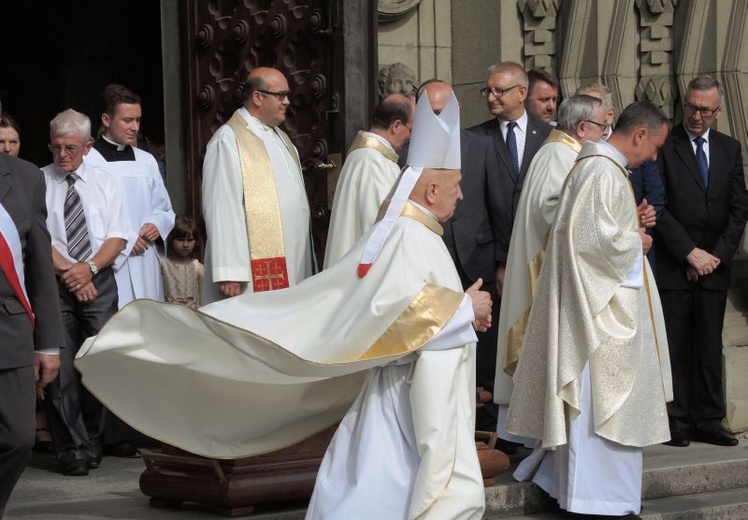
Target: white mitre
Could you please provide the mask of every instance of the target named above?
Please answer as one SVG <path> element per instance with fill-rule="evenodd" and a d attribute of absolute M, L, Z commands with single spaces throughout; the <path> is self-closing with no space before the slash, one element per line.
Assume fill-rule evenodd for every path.
<path fill-rule="evenodd" d="M 424 168 L 437 169 L 461 169 L 461 157 L 459 123 L 459 105 L 453 92 L 448 102 L 439 115 L 433 112 L 427 95 L 421 95 L 417 103 L 409 147 L 407 165 L 384 203 L 390 203 L 382 220 L 370 236 L 364 248 L 358 271 L 359 277 L 365 276 L 379 253 L 395 220 L 399 217 L 405 204 Z"/>

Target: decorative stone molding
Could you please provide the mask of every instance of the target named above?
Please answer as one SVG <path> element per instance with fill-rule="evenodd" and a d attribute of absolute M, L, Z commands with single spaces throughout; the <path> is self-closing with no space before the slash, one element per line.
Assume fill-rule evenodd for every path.
<path fill-rule="evenodd" d="M 522 17 L 524 36 L 524 46 L 523 51 L 524 65 L 527 69 L 538 68 L 554 73 L 555 67 L 555 37 L 556 21 L 559 5 L 559 0 L 518 0 L 517 5 Z"/>
<path fill-rule="evenodd" d="M 636 86 L 635 99 L 646 99 L 658 106 L 672 119 L 674 115 L 674 107 L 677 89 L 673 77 L 674 70 L 673 55 L 673 34 L 674 12 L 678 0 L 636 0 L 636 6 L 639 11 L 640 59 L 640 78 Z"/>
<path fill-rule="evenodd" d="M 379 0 L 377 10 L 379 22 L 389 22 L 400 18 L 406 15 L 411 11 L 417 8 L 421 0 Z"/>

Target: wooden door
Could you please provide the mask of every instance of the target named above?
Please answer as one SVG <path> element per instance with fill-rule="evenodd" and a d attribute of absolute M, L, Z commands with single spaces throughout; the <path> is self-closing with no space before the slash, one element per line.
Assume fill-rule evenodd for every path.
<path fill-rule="evenodd" d="M 358 128 L 364 128 L 374 102 L 376 69 L 376 6 L 374 0 L 233 0 L 191 0 L 183 13 L 182 29 L 185 57 L 187 182 L 190 193 L 189 210 L 201 222 L 200 189 L 202 164 L 207 143 L 218 127 L 226 122 L 241 104 L 242 87 L 249 71 L 259 66 L 276 67 L 287 76 L 292 95 L 284 127 L 299 151 L 310 205 L 318 259 L 321 266 L 329 218 L 328 179 L 334 168 L 331 157 L 341 153 Z"/>

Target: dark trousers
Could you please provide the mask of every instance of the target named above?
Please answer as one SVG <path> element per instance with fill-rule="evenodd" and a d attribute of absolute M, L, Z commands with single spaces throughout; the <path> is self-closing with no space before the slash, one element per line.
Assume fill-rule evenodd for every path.
<path fill-rule="evenodd" d="M 31 451 L 35 438 L 35 414 L 34 409 L 35 391 L 34 366 L 26 366 L 18 368 L 0 369 L 0 518 L 2 518 L 7 502 L 16 483 L 21 476 L 31 455 Z"/>
<path fill-rule="evenodd" d="M 80 347 L 85 339 L 98 333 L 102 326 L 117 310 L 118 294 L 114 274 L 111 268 L 105 268 L 93 279 L 98 295 L 92 302 L 84 303 L 78 302 L 74 294 L 67 289 L 62 281 L 58 279 L 58 287 L 65 332 L 65 342 L 61 350 L 59 378 L 49 387 L 51 406 L 48 410 L 53 437 L 58 446 L 58 460 L 68 462 L 72 458 L 84 460 L 100 453 L 100 436 L 104 421 L 104 409 L 100 402 L 82 385 L 80 375 L 73 363 Z"/>
<path fill-rule="evenodd" d="M 695 427 L 698 431 L 709 432 L 721 426 L 721 422 L 725 415 L 725 405 L 723 383 L 722 331 L 726 306 L 727 292 L 706 290 L 697 285 L 692 290 L 661 290 L 660 293 L 668 339 L 673 380 L 674 400 L 668 406 L 671 429 L 685 431 Z"/>

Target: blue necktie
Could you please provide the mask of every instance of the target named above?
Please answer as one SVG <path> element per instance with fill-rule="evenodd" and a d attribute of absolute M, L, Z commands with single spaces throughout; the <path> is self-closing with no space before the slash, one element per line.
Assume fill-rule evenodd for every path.
<path fill-rule="evenodd" d="M 516 139 L 514 132 L 514 128 L 518 124 L 515 122 L 509 122 L 507 125 L 506 145 L 508 153 L 514 173 L 515 178 L 519 176 L 520 170 L 519 166 L 517 146 Z"/>
<path fill-rule="evenodd" d="M 708 186 L 709 168 L 705 152 L 704 153 L 703 144 L 705 143 L 705 139 L 700 136 L 694 139 L 696 146 L 696 156 L 703 182 L 705 187 Z"/>

